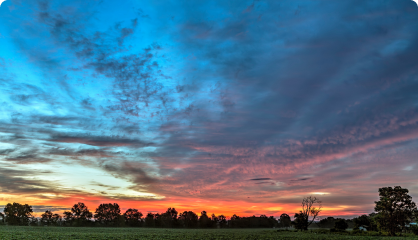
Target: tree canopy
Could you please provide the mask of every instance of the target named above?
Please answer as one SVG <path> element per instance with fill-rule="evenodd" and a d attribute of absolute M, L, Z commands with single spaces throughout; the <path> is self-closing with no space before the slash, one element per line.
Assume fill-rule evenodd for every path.
<path fill-rule="evenodd" d="M 107 203 L 109 204 L 104 203 L 99 205 L 96 209 L 94 217 L 95 217 L 96 221 L 98 221 L 105 224 L 106 225 L 111 225 L 115 226 L 118 223 L 121 211 L 119 205 L 116 203 Z"/>
<path fill-rule="evenodd" d="M 28 225 L 30 221 L 30 217 L 32 217 L 32 213 L 33 213 L 32 207 L 27 204 L 22 204 L 16 203 L 14 202 L 13 204 L 9 203 L 5 206 L 4 210 L 5 220 L 8 224 L 13 225 Z"/>
<path fill-rule="evenodd" d="M 379 192 L 380 200 L 375 202 L 375 210 L 378 214 L 378 221 L 380 228 L 387 230 L 393 236 L 396 232 L 400 232 L 404 228 L 406 224 L 410 223 L 413 218 L 415 213 L 417 212 L 417 208 L 416 204 L 412 201 L 412 197 L 408 193 L 408 189 L 401 188 L 400 186 L 395 186 L 394 188 L 390 187 L 379 188 Z"/>

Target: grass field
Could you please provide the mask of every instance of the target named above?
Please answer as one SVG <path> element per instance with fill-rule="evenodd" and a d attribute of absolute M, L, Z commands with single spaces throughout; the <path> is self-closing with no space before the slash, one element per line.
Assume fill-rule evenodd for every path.
<path fill-rule="evenodd" d="M 147 228 L 88 228 L 56 227 L 24 227 L 0 226 L 0 239 L 91 239 L 174 239 L 172 240 L 182 239 L 249 239 L 253 240 L 258 239 L 262 240 L 267 239 L 358 239 L 382 239 L 382 237 L 373 236 L 357 236 L 341 235 L 333 233 L 324 234 L 307 232 L 308 233 L 285 231 L 278 231 L 274 229 L 169 229 Z M 408 236 L 410 237 L 383 237 L 385 239 L 418 239 L 418 237 Z"/>

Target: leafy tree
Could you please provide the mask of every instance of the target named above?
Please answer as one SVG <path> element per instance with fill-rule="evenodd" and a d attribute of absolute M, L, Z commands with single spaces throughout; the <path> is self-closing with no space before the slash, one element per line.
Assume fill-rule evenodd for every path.
<path fill-rule="evenodd" d="M 79 202 L 79 203 L 73 205 L 71 212 L 66 211 L 65 213 L 64 211 L 64 218 L 65 220 L 69 225 L 84 226 L 88 224 L 93 216 L 93 214 L 92 214 L 84 203 Z"/>
<path fill-rule="evenodd" d="M 318 216 L 321 211 L 322 205 L 321 201 L 318 198 L 310 196 L 305 198 L 302 201 L 302 209 L 299 213 L 295 213 L 295 217 L 294 215 L 295 220 L 294 222 L 295 228 L 303 230 L 307 230 L 308 228 L 312 223 Z M 311 221 L 309 221 L 309 218 L 311 218 Z M 314 206 L 317 205 L 317 207 Z"/>
<path fill-rule="evenodd" d="M 390 187 L 379 188 L 379 192 L 380 200 L 375 202 L 375 210 L 378 214 L 378 219 L 379 225 L 381 229 L 389 231 L 390 235 L 394 236 L 396 232 L 401 231 L 403 227 L 407 224 L 409 224 L 414 214 L 417 210 L 416 204 L 412 201 L 412 197 L 408 195 L 408 189 L 401 188 L 400 186 L 395 186 L 394 188 Z"/>
<path fill-rule="evenodd" d="M 199 226 L 202 228 L 208 228 L 212 227 L 212 223 L 211 219 L 208 216 L 206 212 L 207 211 L 203 211 L 202 210 L 201 215 L 199 218 Z"/>
<path fill-rule="evenodd" d="M 335 223 L 335 218 L 333 217 L 326 217 L 328 218 L 321 219 L 318 224 L 319 227 L 326 228 L 333 228 Z"/>
<path fill-rule="evenodd" d="M 301 212 L 299 213 L 295 213 L 294 218 L 293 224 L 296 229 L 305 230 L 307 230 L 308 226 L 308 221 L 307 216 Z"/>
<path fill-rule="evenodd" d="M 141 226 L 142 222 L 142 218 L 143 214 L 136 209 L 128 209 L 123 215 L 125 220 L 128 225 L 133 227 L 137 227 Z"/>
<path fill-rule="evenodd" d="M 116 203 L 110 204 L 112 203 L 107 203 L 109 204 L 100 204 L 98 208 L 97 208 L 95 212 L 96 213 L 94 216 L 96 220 L 97 221 L 106 225 L 114 226 L 118 225 L 118 221 L 120 216 L 120 208 L 118 204 Z"/>
<path fill-rule="evenodd" d="M 233 228 L 239 227 L 240 225 L 240 220 L 241 218 L 237 215 L 235 214 L 231 217 L 229 226 Z"/>
<path fill-rule="evenodd" d="M 197 214 L 191 211 L 184 211 L 184 212 L 179 214 L 179 219 L 186 228 L 193 228 L 197 227 L 198 223 L 198 218 Z"/>
<path fill-rule="evenodd" d="M 219 215 L 218 218 L 218 220 L 220 228 L 225 228 L 227 225 L 227 221 L 225 216 L 223 215 Z"/>
<path fill-rule="evenodd" d="M 154 214 L 152 213 L 148 213 L 146 217 L 145 218 L 145 226 L 148 227 L 155 227 L 155 225 Z"/>
<path fill-rule="evenodd" d="M 61 216 L 57 214 L 53 214 L 51 211 L 47 210 L 41 216 L 41 220 L 42 224 L 47 225 L 58 225 L 59 221 L 61 220 Z"/>
<path fill-rule="evenodd" d="M 178 225 L 177 217 L 178 213 L 175 209 L 176 208 L 168 208 L 166 212 L 158 216 L 161 223 L 161 227 L 173 227 Z"/>
<path fill-rule="evenodd" d="M 53 214 L 52 218 L 53 224 L 57 225 L 61 225 L 62 221 L 62 219 L 61 215 L 57 214 Z"/>
<path fill-rule="evenodd" d="M 22 205 L 24 204 L 15 203 L 11 204 L 12 203 L 8 203 L 5 207 L 4 209 L 5 221 L 10 225 L 28 225 L 30 221 L 30 217 L 31 217 L 33 212 L 32 207 L 27 204 Z"/>
<path fill-rule="evenodd" d="M 335 229 L 340 230 L 346 230 L 348 228 L 348 224 L 345 219 L 339 219 L 335 222 L 334 227 Z"/>
<path fill-rule="evenodd" d="M 287 228 L 291 226 L 291 219 L 289 215 L 285 213 L 281 214 L 281 215 L 279 219 L 280 223 L 280 225 L 278 226 L 282 227 Z"/>
<path fill-rule="evenodd" d="M 377 230 L 377 226 L 374 222 L 374 220 L 371 216 L 367 215 L 362 215 L 353 219 L 354 225 L 354 229 L 359 229 L 359 227 L 364 227 L 368 230 L 372 231 Z"/>
<path fill-rule="evenodd" d="M 73 216 L 71 212 L 69 211 L 65 211 L 63 214 L 63 219 L 64 217 L 65 224 L 71 226 L 73 222 Z"/>

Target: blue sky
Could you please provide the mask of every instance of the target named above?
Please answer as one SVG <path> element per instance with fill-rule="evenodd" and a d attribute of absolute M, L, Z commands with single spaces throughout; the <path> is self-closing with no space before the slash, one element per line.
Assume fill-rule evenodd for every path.
<path fill-rule="evenodd" d="M 95 204 L 104 201 L 117 201 L 147 206 L 150 210 L 173 206 L 184 209 L 193 204 L 192 209 L 219 212 L 231 210 L 212 207 L 221 202 L 228 202 L 238 214 L 292 214 L 304 196 L 320 193 L 326 214 L 351 216 L 372 211 L 379 187 L 400 185 L 409 189 L 412 196 L 418 197 L 417 175 L 418 113 L 417 109 L 418 7 L 411 0 L 289 1 L 119 1 L 26 1 L 8 0 L 0 8 L 0 188 L 4 196 L 0 198 L 0 204 L 23 199 L 41 208 L 45 205 L 63 208 L 81 199 Z"/>

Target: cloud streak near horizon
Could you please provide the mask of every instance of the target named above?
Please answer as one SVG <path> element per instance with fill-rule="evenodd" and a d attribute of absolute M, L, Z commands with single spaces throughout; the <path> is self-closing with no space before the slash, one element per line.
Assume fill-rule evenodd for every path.
<path fill-rule="evenodd" d="M 78 201 L 94 203 L 116 201 L 148 211 L 160 211 L 168 207 L 220 213 L 293 215 L 304 196 L 318 194 L 327 215 L 350 216 L 372 212 L 379 187 L 400 185 L 409 189 L 412 196 L 418 198 L 417 172 L 418 140 L 418 9 L 412 1 L 325 1 L 251 1 L 209 2 L 171 1 L 148 3 L 124 1 L 116 7 L 113 1 L 87 1 L 57 2 L 8 0 L 2 4 L 0 10 L 0 149 L 0 205 L 23 199 L 37 206 L 51 206 L 60 209 Z"/>

